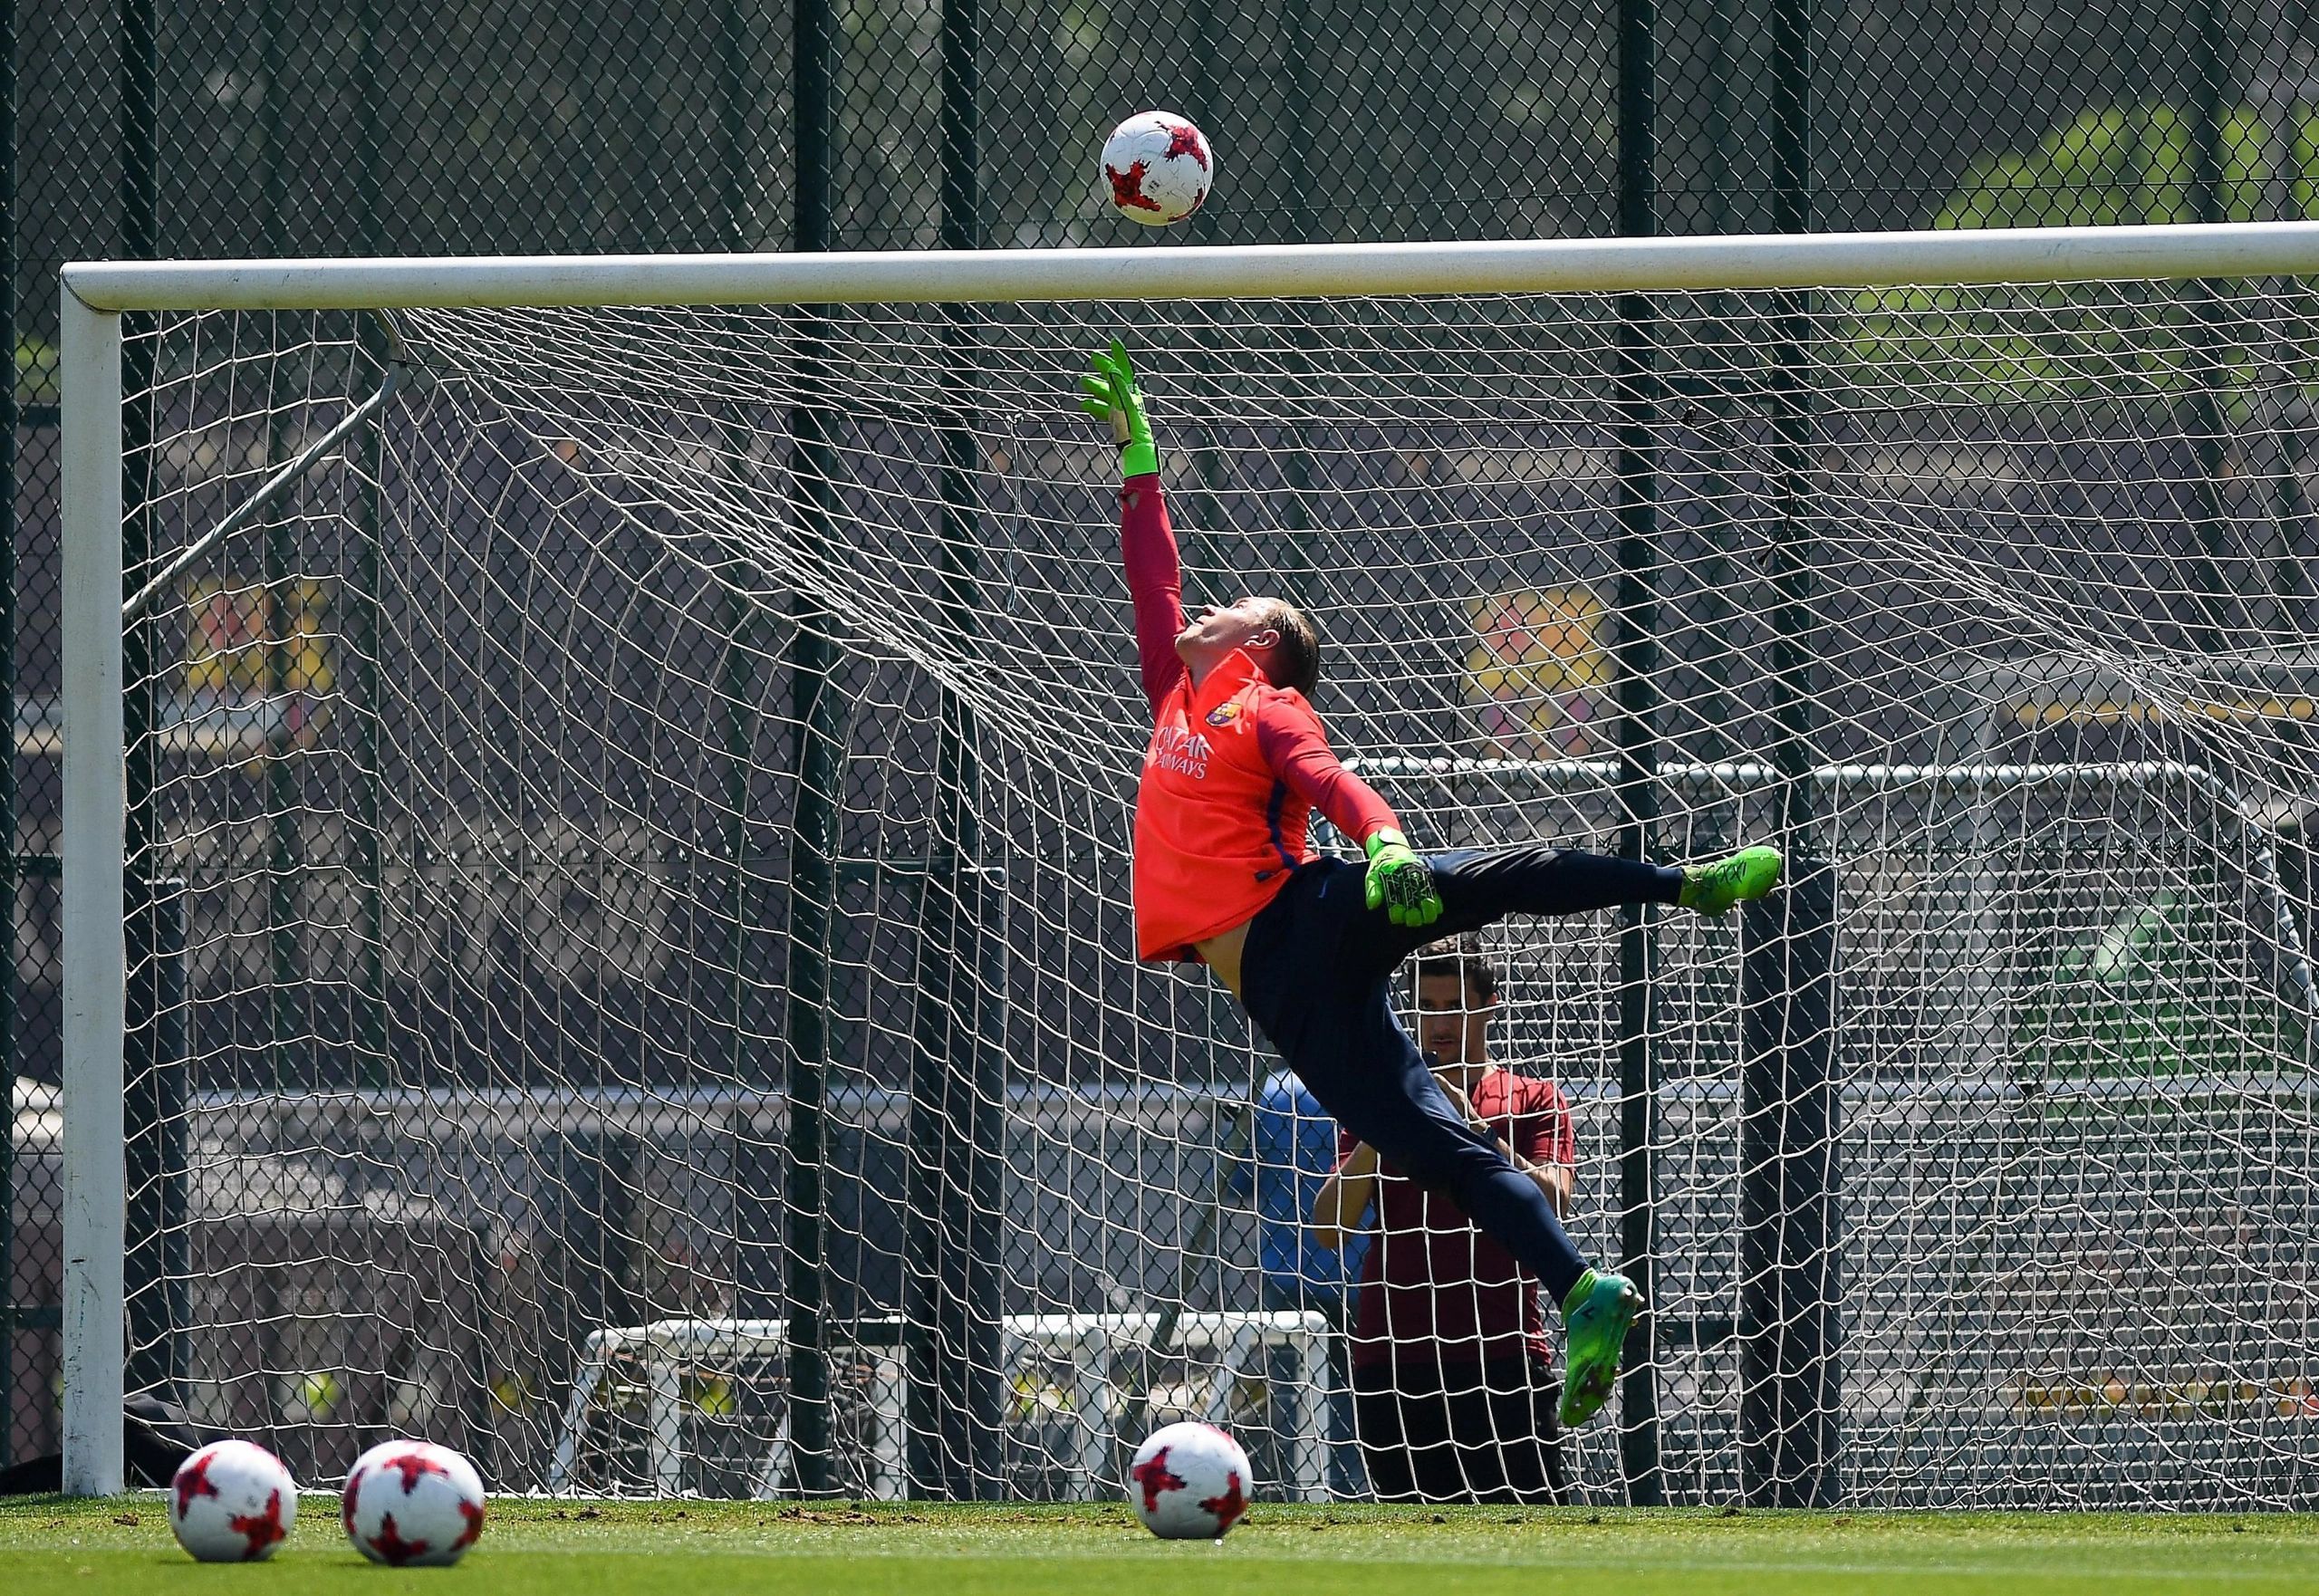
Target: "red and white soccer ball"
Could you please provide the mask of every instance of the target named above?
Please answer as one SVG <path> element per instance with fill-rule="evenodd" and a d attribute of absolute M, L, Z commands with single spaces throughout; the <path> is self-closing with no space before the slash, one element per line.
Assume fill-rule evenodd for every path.
<path fill-rule="evenodd" d="M 422 1441 L 397 1440 L 373 1447 L 360 1457 L 348 1474 L 342 1495 L 342 1527 L 355 1548 L 372 1562 L 395 1566 L 442 1566 L 457 1562 L 482 1534 L 486 1514 L 486 1494 L 478 1474 L 466 1457 L 449 1448 Z"/>
<path fill-rule="evenodd" d="M 211 1443 L 192 1453 L 175 1471 L 168 1499 L 169 1523 L 180 1545 L 196 1559 L 206 1562 L 245 1562 L 268 1559 L 287 1536 L 295 1521 L 296 1487 L 286 1467 L 270 1451 L 245 1440 L 230 1439 Z"/>
<path fill-rule="evenodd" d="M 1161 1539 L 1220 1538 L 1239 1520 L 1248 1506 L 1254 1480 L 1245 1451 L 1230 1435 L 1209 1424 L 1188 1421 L 1169 1424 L 1154 1432 L 1137 1450 L 1129 1473 L 1128 1497 L 1147 1527 Z"/>
<path fill-rule="evenodd" d="M 1197 211 L 1208 197 L 1214 178 L 1214 158 L 1207 138 L 1191 121 L 1172 112 L 1152 111 L 1130 117 L 1114 130 L 1102 148 L 1103 175 L 1111 201 L 1122 215 L 1143 225 L 1160 226 L 1180 220 Z"/>

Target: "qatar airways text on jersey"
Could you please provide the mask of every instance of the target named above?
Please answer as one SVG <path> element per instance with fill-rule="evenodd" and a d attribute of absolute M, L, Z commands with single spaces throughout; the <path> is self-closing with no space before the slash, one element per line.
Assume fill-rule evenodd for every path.
<path fill-rule="evenodd" d="M 1205 735 L 1191 733 L 1184 727 L 1163 726 L 1157 729 L 1147 754 L 1146 764 L 1198 779 L 1205 779 L 1213 750 L 1210 741 Z"/>

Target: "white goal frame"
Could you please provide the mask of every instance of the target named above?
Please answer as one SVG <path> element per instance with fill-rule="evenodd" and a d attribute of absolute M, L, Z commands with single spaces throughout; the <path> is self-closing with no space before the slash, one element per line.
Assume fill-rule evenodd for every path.
<path fill-rule="evenodd" d="M 2319 221 L 2282 223 L 1669 239 L 851 254 L 72 264 L 62 270 L 63 749 L 63 1487 L 74 1495 L 112 1495 L 123 1489 L 125 943 L 121 313 L 129 312 L 939 303 L 1749 289 L 1834 289 L 2319 274 Z"/>

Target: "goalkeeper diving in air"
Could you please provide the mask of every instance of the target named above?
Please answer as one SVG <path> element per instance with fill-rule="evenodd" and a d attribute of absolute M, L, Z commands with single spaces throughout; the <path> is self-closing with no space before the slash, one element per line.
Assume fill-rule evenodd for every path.
<path fill-rule="evenodd" d="M 1493 1133 L 1455 1109 L 1392 1009 L 1393 970 L 1420 945 L 1518 914 L 1570 916 L 1636 902 L 1669 903 L 1714 916 L 1773 889 L 1783 862 L 1776 849 L 1753 846 L 1720 861 L 1677 868 L 1533 845 L 1423 856 L 1413 850 L 1387 803 L 1336 760 L 1308 698 L 1318 682 L 1319 635 L 1308 617 L 1278 598 L 1250 597 L 1186 618 L 1179 557 L 1160 482 L 1157 452 L 1133 370 L 1117 341 L 1083 380 L 1083 408 L 1109 425 L 1121 452 L 1121 540 L 1142 682 L 1156 721 L 1140 778 L 1133 840 L 1133 902 L 1140 959 L 1206 963 L 1331 1116 L 1419 1186 L 1442 1189 L 1539 1280 L 1563 1309 L 1567 1334 L 1561 1422 L 1581 1424 L 1608 1400 L 1628 1331 L 1643 1304 L 1632 1282 L 1587 1264 L 1563 1229 L 1547 1190 L 1513 1160 Z M 1307 841 L 1314 809 L 1366 851 L 1366 864 L 1319 856 Z"/>

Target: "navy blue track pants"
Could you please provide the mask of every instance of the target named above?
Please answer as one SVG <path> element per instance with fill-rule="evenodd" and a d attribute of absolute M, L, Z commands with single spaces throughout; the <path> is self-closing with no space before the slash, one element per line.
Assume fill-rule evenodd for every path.
<path fill-rule="evenodd" d="M 1419 1184 L 1448 1190 L 1460 1208 L 1536 1275 L 1558 1304 L 1586 1268 L 1538 1184 L 1513 1166 L 1494 1139 L 1476 1130 L 1452 1107 L 1393 1011 L 1390 981 L 1401 960 L 1424 944 L 1479 928 L 1512 914 L 1570 916 L 1626 904 L 1676 901 L 1683 878 L 1679 869 L 1525 844 L 1500 850 L 1448 852 L 1429 857 L 1445 911 L 1428 928 L 1398 927 L 1364 903 L 1364 865 L 1331 858 L 1305 862 L 1250 924 L 1242 960 L 1243 995 L 1249 1015 L 1328 1112 Z"/>

